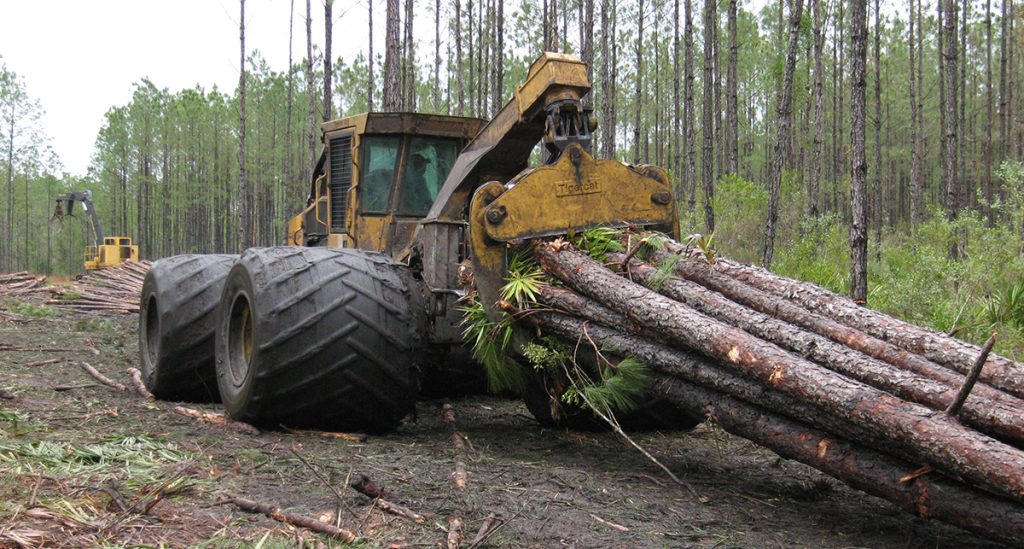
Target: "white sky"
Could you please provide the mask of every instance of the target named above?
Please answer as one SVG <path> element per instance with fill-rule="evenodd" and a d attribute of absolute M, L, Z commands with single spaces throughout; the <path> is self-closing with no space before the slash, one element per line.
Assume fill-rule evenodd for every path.
<path fill-rule="evenodd" d="M 38 99 L 46 113 L 42 123 L 68 173 L 85 175 L 104 113 L 111 107 L 129 103 L 134 83 L 147 76 L 158 87 L 175 91 L 198 84 L 207 89 L 235 90 L 239 72 L 239 1 L 229 0 L 0 0 L 0 57 L 9 70 L 16 72 L 32 98 Z M 246 0 L 246 51 L 259 50 L 272 69 L 281 71 L 287 67 L 289 0 Z M 349 57 L 367 46 L 366 0 L 335 0 L 332 57 Z M 293 55 L 296 62 L 305 55 L 305 0 L 295 0 Z M 323 0 L 312 0 L 314 43 L 323 44 Z M 383 43 L 383 0 L 374 0 L 375 50 Z"/>

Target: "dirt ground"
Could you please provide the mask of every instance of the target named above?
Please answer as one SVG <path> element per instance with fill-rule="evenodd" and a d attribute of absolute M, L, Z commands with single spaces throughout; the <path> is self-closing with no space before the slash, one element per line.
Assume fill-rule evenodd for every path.
<path fill-rule="evenodd" d="M 888 503 L 853 490 L 817 472 L 704 424 L 690 432 L 639 432 L 634 438 L 684 480 L 688 487 L 676 486 L 664 473 L 612 433 L 580 433 L 540 428 L 520 402 L 483 396 L 453 401 L 458 429 L 472 442 L 466 461 L 469 482 L 464 494 L 455 493 L 450 480 L 456 456 L 438 401 L 423 402 L 399 431 L 358 442 L 323 438 L 311 433 L 264 432 L 257 435 L 175 414 L 173 403 L 153 402 L 100 385 L 80 367 L 84 361 L 115 380 L 128 384 L 127 368 L 138 367 L 136 317 L 95 317 L 16 307 L 0 316 L 0 546 L 91 547 L 97 546 L 308 547 L 341 545 L 337 541 L 242 511 L 224 500 L 227 493 L 275 505 L 292 514 L 327 519 L 358 534 L 358 546 L 444 547 L 450 517 L 464 519 L 467 548 L 490 513 L 500 524 L 478 547 L 885 547 L 902 548 L 999 547 L 955 528 L 904 514 Z M 422 524 L 382 512 L 369 498 L 345 487 L 347 477 L 366 474 L 386 491 L 388 499 L 426 516 Z M 193 408 L 217 411 L 217 405 L 189 405 Z"/>

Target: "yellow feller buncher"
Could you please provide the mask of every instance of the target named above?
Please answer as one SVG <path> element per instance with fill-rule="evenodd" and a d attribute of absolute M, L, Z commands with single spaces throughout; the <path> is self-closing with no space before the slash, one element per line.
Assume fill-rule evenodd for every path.
<path fill-rule="evenodd" d="M 570 55 L 546 53 L 536 60 L 512 99 L 492 120 L 408 113 L 367 113 L 322 124 L 323 151 L 316 168 L 306 209 L 288 223 L 287 246 L 249 249 L 241 255 L 183 255 L 157 261 L 147 276 L 141 298 L 140 345 L 145 385 L 160 398 L 190 400 L 220 399 L 231 417 L 256 424 L 375 430 L 392 429 L 412 409 L 420 387 L 463 348 L 460 301 L 466 292 L 459 275 L 470 271 L 481 301 L 494 316 L 513 243 L 597 227 L 645 226 L 678 237 L 677 213 L 669 178 L 662 168 L 595 159 L 589 150 L 596 119 L 580 100 L 590 89 L 585 63 Z M 544 164 L 531 169 L 527 163 L 538 142 L 543 145 Z"/>
<path fill-rule="evenodd" d="M 65 216 L 73 217 L 74 202 L 80 202 L 84 211 L 90 216 L 90 222 L 95 234 L 95 245 L 85 246 L 83 267 L 87 270 L 94 270 L 114 267 L 128 261 L 138 261 L 138 246 L 133 245 L 131 237 L 121 236 L 104 236 L 93 204 L 91 191 L 85 190 L 56 196 L 56 203 L 53 218 L 62 221 Z"/>

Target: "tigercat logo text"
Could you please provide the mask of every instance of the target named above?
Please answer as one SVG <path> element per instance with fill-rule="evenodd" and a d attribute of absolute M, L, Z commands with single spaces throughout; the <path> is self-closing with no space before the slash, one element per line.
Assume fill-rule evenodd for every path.
<path fill-rule="evenodd" d="M 584 179 L 580 181 L 572 180 L 565 180 L 556 183 L 556 197 L 584 195 L 602 192 L 599 179 L 594 178 L 592 179 Z"/>

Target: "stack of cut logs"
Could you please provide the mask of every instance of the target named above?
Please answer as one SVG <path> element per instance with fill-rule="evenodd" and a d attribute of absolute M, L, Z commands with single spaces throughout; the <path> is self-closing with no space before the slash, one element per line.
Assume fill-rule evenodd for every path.
<path fill-rule="evenodd" d="M 719 258 L 710 263 L 703 252 L 670 241 L 639 262 L 632 253 L 609 255 L 600 263 L 562 241 L 534 244 L 535 255 L 544 270 L 567 287 L 543 286 L 542 305 L 521 317 L 545 333 L 576 343 L 613 349 L 646 362 L 656 374 L 652 391 L 693 415 L 710 418 L 724 429 L 833 476 L 861 490 L 887 499 L 909 512 L 947 522 L 1014 546 L 1024 542 L 1024 365 L 990 353 L 991 339 L 984 349 L 877 313 L 815 286 L 776 276 L 770 272 Z M 980 381 L 975 385 L 969 379 L 980 367 Z"/>
<path fill-rule="evenodd" d="M 31 294 L 36 292 L 44 286 L 46 282 L 46 277 L 32 274 L 28 272 L 16 272 L 18 273 L 0 274 L 0 297 L 5 298 L 16 298 Z"/>
<path fill-rule="evenodd" d="M 89 272 L 69 287 L 52 287 L 53 298 L 46 302 L 71 311 L 111 314 L 137 313 L 139 309 L 139 298 L 145 277 L 151 265 L 149 261 L 127 261 L 117 266 Z"/>

